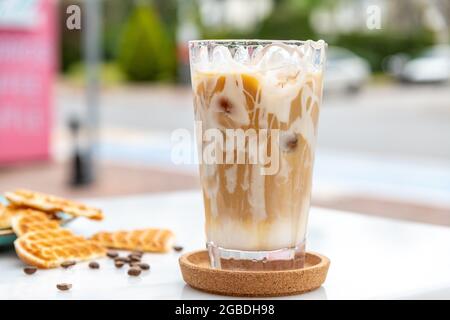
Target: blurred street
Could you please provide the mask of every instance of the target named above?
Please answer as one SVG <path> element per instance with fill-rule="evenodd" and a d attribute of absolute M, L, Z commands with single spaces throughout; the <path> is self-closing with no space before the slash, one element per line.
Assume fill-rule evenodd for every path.
<path fill-rule="evenodd" d="M 318 148 L 343 152 L 366 153 L 392 157 L 400 156 L 409 158 L 428 159 L 450 163 L 450 89 L 448 85 L 432 86 L 372 85 L 355 95 L 329 94 L 325 96 L 321 113 Z M 101 102 L 101 125 L 104 131 L 112 133 L 120 129 L 120 135 L 127 133 L 136 135 L 142 134 L 167 137 L 174 130 L 178 128 L 193 129 L 193 111 L 190 87 L 146 87 L 142 86 L 111 89 L 102 91 Z M 75 113 L 84 104 L 83 95 L 79 95 L 81 89 L 74 89 L 62 84 L 58 87 L 56 102 L 56 124 L 63 126 L 70 115 Z"/>

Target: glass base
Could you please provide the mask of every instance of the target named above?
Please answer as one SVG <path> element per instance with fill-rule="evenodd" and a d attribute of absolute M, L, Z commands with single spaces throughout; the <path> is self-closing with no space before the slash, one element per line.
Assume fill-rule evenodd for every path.
<path fill-rule="evenodd" d="M 264 271 L 285 270 L 303 268 L 305 260 L 305 241 L 292 248 L 286 248 L 270 251 L 246 251 L 225 249 L 217 246 L 213 242 L 208 242 L 207 247 L 210 259 L 211 267 L 218 269 L 233 270 Z"/>

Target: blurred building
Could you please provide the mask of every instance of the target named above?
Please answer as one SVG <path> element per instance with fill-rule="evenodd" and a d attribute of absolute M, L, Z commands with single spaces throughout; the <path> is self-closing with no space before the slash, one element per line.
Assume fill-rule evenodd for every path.
<path fill-rule="evenodd" d="M 55 1 L 49 0 L 34 0 L 30 1 L 13 0 L 0 2 L 0 164 L 35 159 L 45 159 L 49 157 L 50 145 L 52 88 L 57 66 L 56 57 L 56 10 Z"/>

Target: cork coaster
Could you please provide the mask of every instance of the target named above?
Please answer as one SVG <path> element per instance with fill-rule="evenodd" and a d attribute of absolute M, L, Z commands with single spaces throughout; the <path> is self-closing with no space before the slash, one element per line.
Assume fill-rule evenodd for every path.
<path fill-rule="evenodd" d="M 300 269 L 277 271 L 236 271 L 212 269 L 209 262 L 208 252 L 205 250 L 184 254 L 179 260 L 181 270 L 184 281 L 192 287 L 205 292 L 230 296 L 259 297 L 268 297 L 292 295 L 304 293 L 319 288 L 325 281 L 330 263 L 329 259 L 322 255 L 310 252 L 306 253 L 305 267 Z"/>

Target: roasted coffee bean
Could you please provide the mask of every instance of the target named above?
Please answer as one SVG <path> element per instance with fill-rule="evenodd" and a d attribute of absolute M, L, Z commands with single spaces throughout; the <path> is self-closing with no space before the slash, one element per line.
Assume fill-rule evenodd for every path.
<path fill-rule="evenodd" d="M 34 274 L 37 270 L 37 268 L 33 266 L 26 266 L 23 270 L 25 274 L 30 275 Z"/>
<path fill-rule="evenodd" d="M 139 267 L 140 261 L 133 261 L 128 264 L 132 267 Z"/>
<path fill-rule="evenodd" d="M 144 270 L 148 270 L 150 269 L 150 265 L 146 263 L 140 263 L 137 265 L 141 268 L 140 269 Z"/>
<path fill-rule="evenodd" d="M 125 262 L 121 261 L 115 261 L 115 267 L 118 268 L 122 268 L 125 264 Z"/>
<path fill-rule="evenodd" d="M 89 268 L 94 269 L 99 269 L 100 267 L 99 263 L 94 261 L 89 263 Z"/>
<path fill-rule="evenodd" d="M 118 253 L 115 251 L 109 251 L 108 250 L 107 255 L 109 258 L 113 258 L 113 259 L 118 257 Z"/>
<path fill-rule="evenodd" d="M 62 267 L 66 269 L 71 267 L 75 265 L 77 263 L 74 261 L 66 261 L 62 263 L 61 266 Z"/>
<path fill-rule="evenodd" d="M 133 276 L 139 276 L 141 273 L 141 269 L 138 267 L 131 267 L 128 271 L 128 275 Z"/>
<path fill-rule="evenodd" d="M 72 284 L 66 283 L 60 283 L 62 284 L 58 284 L 56 285 L 59 290 L 64 291 L 70 290 L 72 288 Z"/>
<path fill-rule="evenodd" d="M 177 252 L 181 252 L 184 248 L 182 246 L 176 245 L 177 246 L 173 246 L 173 249 Z"/>

